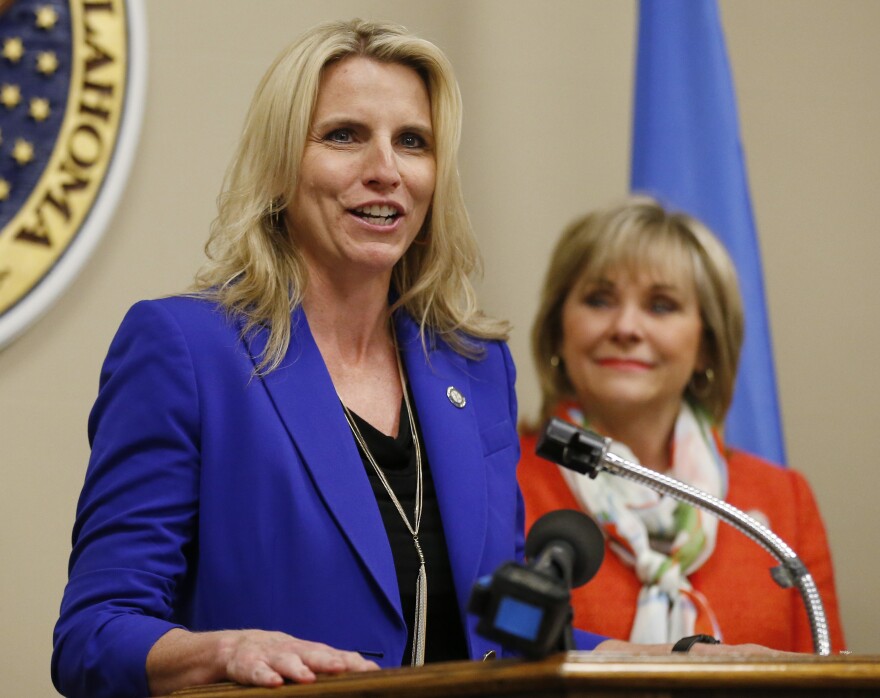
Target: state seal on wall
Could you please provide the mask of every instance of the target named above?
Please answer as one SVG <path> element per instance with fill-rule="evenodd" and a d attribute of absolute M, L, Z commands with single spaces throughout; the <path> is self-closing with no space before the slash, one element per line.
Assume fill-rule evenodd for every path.
<path fill-rule="evenodd" d="M 124 186 L 133 158 L 143 111 L 146 67 L 145 20 L 140 0 L 0 0 L 0 348 L 16 337 L 49 308 L 74 279 L 102 236 Z"/>

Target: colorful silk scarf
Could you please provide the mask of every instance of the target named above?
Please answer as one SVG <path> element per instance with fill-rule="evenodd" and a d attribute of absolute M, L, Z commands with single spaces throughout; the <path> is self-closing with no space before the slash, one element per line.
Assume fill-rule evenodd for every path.
<path fill-rule="evenodd" d="M 710 557 L 715 546 L 718 521 L 714 516 L 619 476 L 601 473 L 594 479 L 560 467 L 560 471 L 579 505 L 603 526 L 613 552 L 632 568 L 642 584 L 629 641 L 640 643 L 668 643 L 700 632 L 721 639 L 722 633 L 706 598 L 691 586 L 688 577 Z M 719 440 L 707 415 L 684 402 L 675 424 L 671 452 L 672 467 L 666 474 L 723 499 L 727 490 L 727 465 L 721 451 Z M 582 411 L 572 403 L 560 406 L 557 416 L 589 429 Z M 627 460 L 639 463 L 627 445 L 613 440 L 610 451 Z"/>

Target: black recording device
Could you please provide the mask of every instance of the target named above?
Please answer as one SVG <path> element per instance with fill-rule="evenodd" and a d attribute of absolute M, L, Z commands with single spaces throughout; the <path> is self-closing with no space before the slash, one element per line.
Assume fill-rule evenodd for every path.
<path fill-rule="evenodd" d="M 540 658 L 554 652 L 573 649 L 571 623 L 570 590 L 584 584 L 597 573 L 604 555 L 604 537 L 597 524 L 584 513 L 573 510 L 560 510 L 546 514 L 535 522 L 526 539 L 526 564 L 511 562 L 504 564 L 493 575 L 479 579 L 472 590 L 468 611 L 480 617 L 476 629 L 478 633 L 530 658 Z"/>

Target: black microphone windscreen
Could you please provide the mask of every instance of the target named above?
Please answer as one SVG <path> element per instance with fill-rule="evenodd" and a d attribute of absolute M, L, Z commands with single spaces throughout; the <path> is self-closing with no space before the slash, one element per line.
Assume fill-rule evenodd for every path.
<path fill-rule="evenodd" d="M 538 519 L 531 528 L 526 539 L 525 552 L 527 558 L 534 558 L 548 545 L 553 541 L 565 541 L 574 549 L 572 580 L 572 587 L 579 587 L 591 579 L 598 571 L 603 561 L 605 548 L 604 535 L 596 522 L 583 512 L 575 510 L 557 510 L 548 513 Z"/>

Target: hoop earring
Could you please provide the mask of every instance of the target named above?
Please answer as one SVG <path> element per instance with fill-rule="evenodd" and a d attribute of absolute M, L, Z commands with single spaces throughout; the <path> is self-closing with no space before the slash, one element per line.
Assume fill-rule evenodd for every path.
<path fill-rule="evenodd" d="M 715 378 L 714 372 L 712 368 L 707 368 L 703 371 L 694 373 L 691 378 L 688 385 L 690 390 L 694 396 L 701 400 L 704 400 L 709 397 Z"/>

